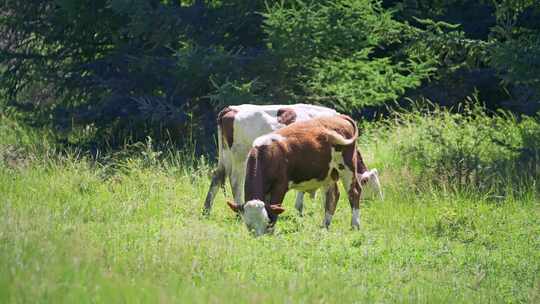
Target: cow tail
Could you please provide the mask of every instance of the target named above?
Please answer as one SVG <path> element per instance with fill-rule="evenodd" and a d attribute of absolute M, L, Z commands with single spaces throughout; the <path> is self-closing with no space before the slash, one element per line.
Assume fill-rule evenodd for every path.
<path fill-rule="evenodd" d="M 346 120 L 353 125 L 354 132 L 353 136 L 349 139 L 346 139 L 345 137 L 334 130 L 328 130 L 331 141 L 333 144 L 342 145 L 344 146 L 349 145 L 355 142 L 358 136 L 358 129 L 356 124 L 353 119 L 346 115 L 340 115 L 340 117 Z"/>

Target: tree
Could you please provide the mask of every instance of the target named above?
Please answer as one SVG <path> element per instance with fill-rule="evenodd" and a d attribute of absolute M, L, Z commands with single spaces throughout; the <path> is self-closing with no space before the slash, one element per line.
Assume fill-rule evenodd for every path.
<path fill-rule="evenodd" d="M 181 141 L 184 136 L 178 132 L 190 133 L 193 118 L 201 118 L 210 136 L 214 110 L 207 97 L 213 88 L 212 83 L 222 79 L 243 79 L 249 72 L 247 66 L 262 45 L 260 30 L 261 16 L 254 12 L 262 7 L 262 1 L 229 1 L 225 4 L 218 1 L 191 1 L 121 0 L 72 0 L 20 1 L 4 1 L 0 18 L 0 33 L 4 39 L 0 46 L 1 86 L 3 95 L 14 107 L 31 109 L 35 120 L 40 112 L 53 117 L 53 125 L 62 130 L 73 131 L 73 128 L 92 126 L 97 137 L 108 140 L 110 144 L 122 143 L 127 135 L 136 140 L 148 135 Z"/>
<path fill-rule="evenodd" d="M 117 146 L 127 140 L 139 140 L 151 136 L 157 141 L 169 140 L 185 144 L 190 136 L 210 144 L 215 131 L 215 112 L 225 105 L 243 103 L 278 103 L 309 102 L 329 105 L 350 113 L 368 106 L 384 105 L 393 100 L 403 100 L 408 96 L 425 96 L 426 89 L 435 84 L 457 84 L 467 81 L 467 90 L 442 88 L 438 91 L 454 91 L 469 95 L 478 87 L 474 81 L 477 74 L 492 74 L 480 92 L 495 88 L 502 98 L 522 99 L 533 100 L 539 89 L 539 3 L 531 0 L 380 1 L 376 0 L 302 0 L 274 2 L 259 0 L 52 0 L 36 1 L 8 0 L 1 3 L 0 14 L 0 97 L 10 106 L 26 112 L 29 120 L 35 125 L 44 124 L 53 127 L 69 141 L 79 144 L 86 141 Z M 455 77 L 468 72 L 469 77 Z M 83 130 L 86 137 L 76 136 Z M 501 81 L 507 89 L 501 90 Z M 493 102 L 496 107 L 505 104 Z"/>
<path fill-rule="evenodd" d="M 378 1 L 360 0 L 342 0 L 338 1 L 291 1 L 279 3 L 269 7 L 265 15 L 264 26 L 270 53 L 280 59 L 275 71 L 280 77 L 280 83 L 289 94 L 300 100 L 304 99 L 329 104 L 345 111 L 368 105 L 378 105 L 397 98 L 404 93 L 405 89 L 419 86 L 432 70 L 429 62 L 419 60 L 414 56 L 395 56 L 385 49 L 390 49 L 402 39 L 407 39 L 413 31 L 410 27 L 393 19 L 391 13 L 383 9 Z"/>

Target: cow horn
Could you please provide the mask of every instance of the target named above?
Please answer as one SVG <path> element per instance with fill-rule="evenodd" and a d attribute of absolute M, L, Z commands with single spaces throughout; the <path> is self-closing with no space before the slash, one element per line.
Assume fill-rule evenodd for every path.
<path fill-rule="evenodd" d="M 271 204 L 267 206 L 269 207 L 268 208 L 272 213 L 276 214 L 280 214 L 284 212 L 285 211 L 285 207 L 284 209 L 281 204 Z"/>
<path fill-rule="evenodd" d="M 244 205 L 233 203 L 235 202 L 226 201 L 227 205 L 235 212 L 239 213 L 244 211 Z"/>

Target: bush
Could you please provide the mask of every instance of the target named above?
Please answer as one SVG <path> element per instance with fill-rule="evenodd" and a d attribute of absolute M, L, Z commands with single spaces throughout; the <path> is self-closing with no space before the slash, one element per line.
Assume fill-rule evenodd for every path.
<path fill-rule="evenodd" d="M 399 153 L 405 164 L 421 179 L 428 181 L 435 181 L 437 185 L 456 190 L 476 189 L 485 193 L 504 194 L 512 188 L 517 189 L 509 186 L 529 185 L 540 176 L 539 158 L 540 152 L 540 119 L 529 117 L 518 118 L 507 112 L 488 113 L 485 108 L 470 100 L 467 104 L 452 111 L 429 103 L 425 106 L 416 105 L 413 110 L 397 112 L 392 119 L 386 121 L 382 140 L 387 141 L 396 147 L 395 152 Z"/>

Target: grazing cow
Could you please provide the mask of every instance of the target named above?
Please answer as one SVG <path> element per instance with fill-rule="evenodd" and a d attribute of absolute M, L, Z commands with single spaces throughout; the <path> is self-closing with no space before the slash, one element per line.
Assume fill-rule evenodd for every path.
<path fill-rule="evenodd" d="M 245 104 L 236 106 L 229 106 L 223 109 L 218 115 L 218 167 L 213 173 L 211 183 L 206 198 L 203 213 L 209 214 L 216 194 L 220 185 L 224 185 L 226 176 L 229 178 L 235 203 L 243 204 L 243 194 L 246 158 L 254 140 L 260 136 L 272 132 L 296 121 L 305 121 L 316 117 L 337 115 L 336 111 L 326 107 L 304 104 L 282 105 L 257 105 Z M 296 205 L 299 209 L 303 206 L 303 193 L 298 193 Z"/>
<path fill-rule="evenodd" d="M 249 152 L 246 168 L 245 187 L 245 204 L 241 204 L 228 202 L 229 207 L 240 214 L 249 229 L 254 231 L 257 236 L 266 232 L 269 227 L 273 227 L 280 213 L 284 211 L 281 205 L 285 195 L 289 189 L 311 192 L 321 188 L 325 189 L 325 215 L 323 226 L 328 227 L 334 214 L 339 194 L 336 181 L 341 180 L 347 192 L 352 211 L 352 228 L 359 228 L 360 222 L 359 202 L 362 188 L 360 179 L 357 174 L 358 154 L 355 143 L 358 133 L 355 122 L 349 117 L 341 114 L 329 117 L 321 117 L 301 122 L 297 122 L 269 134 L 258 137 L 253 143 L 253 147 Z"/>

